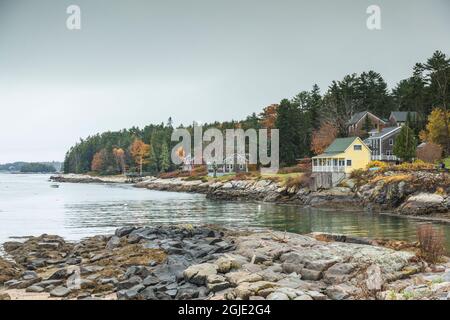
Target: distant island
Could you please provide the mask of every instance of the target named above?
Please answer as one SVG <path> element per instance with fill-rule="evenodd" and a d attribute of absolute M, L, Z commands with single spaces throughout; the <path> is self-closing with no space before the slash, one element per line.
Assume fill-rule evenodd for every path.
<path fill-rule="evenodd" d="M 52 161 L 54 162 L 16 162 L 12 163 L 0 164 L 0 172 L 3 171 L 14 173 L 52 173 L 59 172 L 62 166 L 61 162 Z"/>

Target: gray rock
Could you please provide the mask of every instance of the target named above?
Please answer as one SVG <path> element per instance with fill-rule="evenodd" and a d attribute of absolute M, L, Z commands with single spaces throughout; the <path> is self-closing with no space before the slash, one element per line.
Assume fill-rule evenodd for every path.
<path fill-rule="evenodd" d="M 292 288 L 286 287 L 284 287 L 276 289 L 277 294 L 278 292 L 286 294 L 289 298 L 289 299 L 293 299 L 298 296 L 299 291 Z M 299 292 L 302 294 L 303 294 L 303 292 Z"/>
<path fill-rule="evenodd" d="M 347 281 L 352 273 L 356 268 L 356 264 L 350 263 L 337 263 L 328 269 L 324 274 L 324 278 L 325 282 L 332 284 L 342 283 L 343 282 Z"/>
<path fill-rule="evenodd" d="M 287 287 L 294 288 L 294 289 L 303 287 L 305 285 L 305 281 L 301 280 L 301 276 L 293 274 L 291 274 L 291 275 L 278 281 L 277 284 L 283 287 Z"/>
<path fill-rule="evenodd" d="M 296 300 L 314 300 L 311 296 L 304 294 L 306 295 L 301 295 L 293 299 Z"/>
<path fill-rule="evenodd" d="M 101 284 L 102 285 L 110 284 L 114 285 L 114 286 L 118 284 L 119 281 L 114 277 L 110 278 L 102 278 L 97 280 L 97 282 Z"/>
<path fill-rule="evenodd" d="M 179 288 L 176 298 L 176 299 L 181 300 L 190 300 L 195 299 L 199 297 L 199 290 L 196 288 L 189 287 Z"/>
<path fill-rule="evenodd" d="M 225 282 L 208 283 L 207 287 L 209 291 L 214 292 L 218 292 L 226 289 L 230 287 L 232 285 L 228 282 L 224 281 Z"/>
<path fill-rule="evenodd" d="M 111 250 L 120 246 L 120 238 L 117 236 L 112 236 L 109 241 L 108 241 L 106 245 L 106 249 Z"/>
<path fill-rule="evenodd" d="M 317 291 L 307 291 L 306 294 L 310 296 L 313 300 L 326 300 L 327 298 L 327 296 Z"/>
<path fill-rule="evenodd" d="M 135 227 L 124 227 L 120 228 L 115 231 L 115 235 L 120 238 L 126 236 L 136 229 Z"/>
<path fill-rule="evenodd" d="M 50 291 L 50 296 L 55 297 L 64 297 L 68 296 L 71 292 L 71 290 L 67 288 L 62 286 L 59 286 Z"/>
<path fill-rule="evenodd" d="M 26 280 L 17 280 L 13 279 L 6 282 L 3 284 L 9 289 L 23 289 L 33 285 L 34 284 L 42 280 L 41 278 L 34 278 L 36 279 Z"/>
<path fill-rule="evenodd" d="M 66 264 L 69 265 L 77 265 L 81 263 L 82 261 L 83 260 L 79 257 L 72 257 L 74 258 L 70 258 L 66 260 Z"/>
<path fill-rule="evenodd" d="M 367 289 L 371 291 L 379 291 L 381 290 L 384 283 L 381 273 L 381 269 L 378 265 L 374 264 L 373 263 L 366 271 L 367 276 L 366 283 Z"/>
<path fill-rule="evenodd" d="M 311 280 L 315 281 L 320 280 L 322 276 L 322 272 L 320 271 L 312 270 L 304 268 L 300 271 L 300 275 L 301 274 L 303 280 Z"/>
<path fill-rule="evenodd" d="M 299 253 L 295 252 L 290 252 L 288 253 L 282 254 L 280 257 L 280 261 L 286 263 L 290 263 L 298 265 L 303 265 L 304 259 Z"/>
<path fill-rule="evenodd" d="M 272 259 L 268 256 L 264 254 L 260 253 L 255 253 L 252 258 L 251 261 L 251 262 L 257 264 L 261 264 L 270 261 L 272 261 Z"/>
<path fill-rule="evenodd" d="M 142 283 L 145 286 L 151 286 L 156 284 L 159 283 L 159 279 L 157 277 L 150 275 L 144 279 Z"/>
<path fill-rule="evenodd" d="M 326 289 L 326 293 L 330 299 L 337 300 L 341 300 L 349 298 L 352 295 L 360 293 L 361 291 L 360 289 L 348 284 L 338 284 L 340 285 L 335 285 L 331 286 Z"/>
<path fill-rule="evenodd" d="M 137 299 L 139 295 L 140 292 L 145 289 L 145 286 L 141 285 L 143 284 L 139 284 L 127 289 L 118 291 L 117 294 L 117 298 L 120 300 L 126 300 Z"/>
<path fill-rule="evenodd" d="M 124 275 L 125 278 L 129 278 L 133 276 L 139 276 L 140 278 L 144 278 L 148 276 L 152 273 L 151 269 L 146 267 L 147 266 L 132 266 L 128 267 Z"/>
<path fill-rule="evenodd" d="M 140 277 L 136 276 L 133 276 L 128 279 L 117 284 L 117 289 L 120 290 L 126 290 L 136 286 L 139 284 L 141 284 L 142 280 Z"/>
<path fill-rule="evenodd" d="M 184 271 L 185 280 L 198 285 L 202 285 L 206 283 L 206 279 L 208 276 L 217 274 L 217 266 L 213 264 L 209 263 L 202 263 L 204 264 L 195 265 L 191 266 Z"/>
<path fill-rule="evenodd" d="M 51 275 L 48 279 L 49 280 L 57 280 L 66 279 L 69 275 L 67 269 L 59 269 Z"/>
<path fill-rule="evenodd" d="M 81 275 L 85 275 L 101 271 L 105 268 L 103 267 L 94 265 L 88 266 L 84 266 L 84 265 L 80 267 L 80 273 Z"/>
<path fill-rule="evenodd" d="M 34 285 L 37 286 L 45 288 L 51 285 L 56 286 L 62 285 L 64 282 L 64 280 L 46 280 L 39 282 Z"/>
<path fill-rule="evenodd" d="M 157 299 L 155 295 L 154 291 L 151 287 L 147 287 L 139 293 L 138 298 L 142 300 L 155 300 Z"/>
<path fill-rule="evenodd" d="M 36 285 L 33 285 L 29 287 L 24 291 L 29 292 L 37 293 L 44 292 L 45 290 L 44 288 Z"/>
<path fill-rule="evenodd" d="M 24 244 L 22 242 L 14 241 L 11 241 L 3 243 L 3 247 L 6 252 L 10 252 L 15 250 L 23 246 Z"/>
<path fill-rule="evenodd" d="M 250 295 L 249 300 L 265 300 L 265 298 L 261 296 L 251 296 Z"/>
<path fill-rule="evenodd" d="M 308 269 L 319 271 L 323 271 L 322 272 L 326 270 L 336 263 L 339 262 L 339 259 L 335 258 L 336 259 L 329 259 L 327 260 L 323 259 L 311 261 L 308 261 L 305 266 Z"/>
<path fill-rule="evenodd" d="M 301 274 L 301 270 L 303 269 L 303 264 L 300 264 L 288 262 L 284 262 L 282 265 L 282 269 L 284 273 L 290 274 L 294 272 L 298 274 Z"/>
<path fill-rule="evenodd" d="M 178 290 L 176 289 L 169 289 L 171 290 L 167 290 L 165 293 L 171 297 L 172 299 L 175 298 L 178 292 Z"/>
<path fill-rule="evenodd" d="M 40 242 L 36 245 L 41 249 L 47 249 L 54 250 L 58 250 L 61 244 L 58 242 Z"/>
<path fill-rule="evenodd" d="M 37 273 L 34 271 L 25 271 L 22 275 L 22 279 L 26 280 L 30 280 L 35 279 L 39 277 Z"/>
<path fill-rule="evenodd" d="M 290 300 L 288 296 L 284 293 L 280 292 L 273 292 L 267 296 L 266 299 L 269 300 Z"/>

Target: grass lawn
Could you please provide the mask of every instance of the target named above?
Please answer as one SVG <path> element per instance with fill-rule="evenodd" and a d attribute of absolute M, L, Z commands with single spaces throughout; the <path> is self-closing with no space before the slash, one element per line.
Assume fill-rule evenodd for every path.
<path fill-rule="evenodd" d="M 447 158 L 443 160 L 445 164 L 446 168 L 450 168 L 450 157 Z"/>
<path fill-rule="evenodd" d="M 262 174 L 261 177 L 264 178 L 268 178 L 277 179 L 281 182 L 284 183 L 289 179 L 298 177 L 304 174 L 302 173 L 296 172 L 297 173 L 278 174 L 280 173 L 274 174 Z"/>
<path fill-rule="evenodd" d="M 304 173 L 289 173 L 287 174 L 263 174 L 259 177 L 253 176 L 255 177 L 248 177 L 249 180 L 254 179 L 259 179 L 257 178 L 264 179 L 271 179 L 278 180 L 281 182 L 285 182 L 290 178 L 295 178 L 300 176 Z M 216 179 L 210 176 L 207 177 L 208 180 L 212 180 L 224 182 L 232 180 L 235 178 L 236 174 L 232 173 L 224 175 L 220 176 L 219 175 Z"/>

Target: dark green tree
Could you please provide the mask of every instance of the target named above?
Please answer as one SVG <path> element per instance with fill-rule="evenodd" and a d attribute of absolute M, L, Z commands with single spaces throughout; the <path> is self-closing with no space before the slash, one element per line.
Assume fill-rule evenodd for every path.
<path fill-rule="evenodd" d="M 395 155 L 404 161 L 411 161 L 415 156 L 416 152 L 417 140 L 414 133 L 411 128 L 406 125 L 404 125 L 401 130 L 395 141 L 393 151 L 394 155 Z"/>

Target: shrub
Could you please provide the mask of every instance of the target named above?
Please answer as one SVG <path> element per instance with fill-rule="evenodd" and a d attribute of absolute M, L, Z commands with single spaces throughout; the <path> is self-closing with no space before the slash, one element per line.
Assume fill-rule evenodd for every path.
<path fill-rule="evenodd" d="M 162 173 L 161 173 L 157 176 L 162 179 L 167 179 L 179 177 L 182 175 L 182 172 L 177 170 L 177 171 L 166 172 Z"/>
<path fill-rule="evenodd" d="M 435 169 L 434 165 L 429 163 L 427 163 L 421 160 L 417 160 L 411 163 L 405 162 L 401 164 L 397 165 L 396 165 L 391 168 L 390 169 L 394 171 L 411 171 L 430 170 Z"/>
<path fill-rule="evenodd" d="M 388 164 L 386 162 L 378 161 L 372 161 L 367 165 L 367 169 L 374 168 L 378 168 L 383 169 L 388 167 Z"/>
<path fill-rule="evenodd" d="M 441 146 L 440 145 L 429 142 L 420 147 L 416 149 L 416 154 L 417 158 L 425 162 L 432 163 L 434 163 L 441 159 L 442 154 L 443 150 Z"/>
<path fill-rule="evenodd" d="M 291 167 L 286 167 L 279 169 L 278 173 L 281 174 L 297 173 L 305 171 L 304 169 L 298 166 L 293 166 Z"/>
<path fill-rule="evenodd" d="M 255 171 L 251 172 L 240 172 L 235 175 L 233 179 L 234 180 L 248 180 L 261 177 L 260 176 L 260 174 L 258 171 Z"/>
<path fill-rule="evenodd" d="M 419 243 L 420 253 L 421 257 L 427 261 L 427 262 L 434 263 L 438 262 L 440 258 L 444 255 L 445 251 L 444 242 L 444 235 L 442 229 L 436 229 L 430 224 L 422 224 L 418 226 L 417 232 Z"/>
<path fill-rule="evenodd" d="M 299 188 L 304 187 L 309 187 L 311 180 L 311 173 L 305 173 L 294 177 L 288 177 L 285 183 L 285 186 L 288 188 L 295 187 Z"/>
<path fill-rule="evenodd" d="M 367 172 L 366 170 L 362 169 L 356 169 L 350 172 L 350 178 L 356 180 L 357 182 L 364 181 L 366 180 Z"/>

